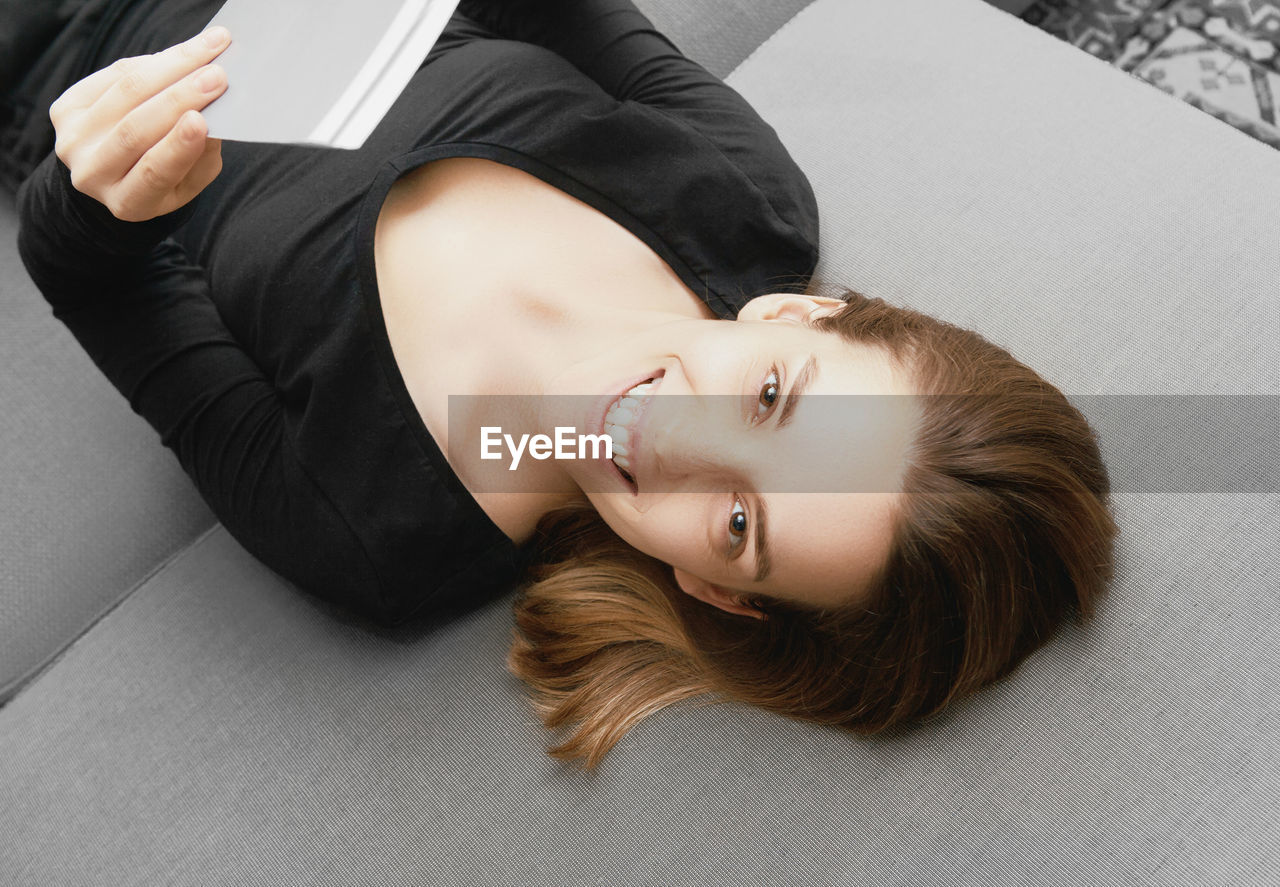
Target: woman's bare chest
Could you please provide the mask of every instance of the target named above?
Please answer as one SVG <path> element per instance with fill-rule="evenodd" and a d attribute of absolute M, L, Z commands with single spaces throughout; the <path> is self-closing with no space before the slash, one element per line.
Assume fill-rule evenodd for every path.
<path fill-rule="evenodd" d="M 429 432 L 465 485 L 472 473 L 465 454 L 448 451 L 449 394 L 530 393 L 492 390 L 496 366 L 508 369 L 558 325 L 574 323 L 575 312 L 589 302 L 592 309 L 644 309 L 708 317 L 713 315 L 656 253 L 629 231 L 600 212 L 521 170 L 478 158 L 445 158 L 416 169 L 397 180 L 382 206 L 375 232 L 375 261 L 381 309 L 394 356 L 407 390 Z M 494 502 L 476 497 L 503 529 L 517 527 L 537 512 L 539 505 L 526 497 Z"/>
<path fill-rule="evenodd" d="M 482 310 L 535 308 L 572 313 L 576 299 L 590 298 L 593 307 L 606 307 L 614 299 L 618 307 L 635 309 L 634 293 L 644 292 L 644 306 L 659 310 L 700 304 L 656 253 L 619 224 L 593 208 L 521 170 L 481 158 L 455 157 L 433 161 L 399 178 L 382 206 L 374 238 L 378 281 L 384 312 L 427 312 L 436 324 L 479 317 L 477 294 L 500 298 L 503 304 L 488 303 Z"/>
<path fill-rule="evenodd" d="M 382 206 L 375 231 L 375 262 L 382 312 L 398 367 L 425 419 L 441 416 L 439 405 L 429 401 L 443 392 L 470 392 L 476 366 L 510 350 L 514 339 L 536 336 L 539 325 L 573 322 L 574 310 L 589 301 L 591 309 L 644 309 L 712 315 L 663 260 L 636 236 L 600 212 L 521 170 L 480 158 L 444 158 L 409 172 L 395 183 Z"/>

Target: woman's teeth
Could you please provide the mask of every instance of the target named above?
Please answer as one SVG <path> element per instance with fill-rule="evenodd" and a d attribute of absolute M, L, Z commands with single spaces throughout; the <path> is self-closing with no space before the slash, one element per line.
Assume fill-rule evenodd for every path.
<path fill-rule="evenodd" d="M 642 411 L 647 399 L 654 387 L 652 378 L 631 388 L 611 406 L 606 414 L 604 423 L 605 431 L 613 440 L 613 461 L 625 472 L 629 472 L 630 468 L 629 456 L 630 430 L 632 424 Z"/>

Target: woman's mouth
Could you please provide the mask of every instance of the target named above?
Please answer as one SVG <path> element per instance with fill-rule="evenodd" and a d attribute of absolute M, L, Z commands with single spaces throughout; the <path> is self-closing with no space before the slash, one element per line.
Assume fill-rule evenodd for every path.
<path fill-rule="evenodd" d="M 629 388 L 617 397 L 606 411 L 603 422 L 603 430 L 612 440 L 612 460 L 624 478 L 632 487 L 634 492 L 638 492 L 637 474 L 641 420 L 661 376 L 660 372 Z"/>

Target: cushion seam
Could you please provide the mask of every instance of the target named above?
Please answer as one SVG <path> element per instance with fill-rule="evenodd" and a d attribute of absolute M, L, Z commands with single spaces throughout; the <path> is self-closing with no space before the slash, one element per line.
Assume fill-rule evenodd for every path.
<path fill-rule="evenodd" d="M 187 544 L 163 559 L 146 573 L 123 594 L 90 619 L 73 637 L 54 652 L 21 673 L 14 679 L 0 686 L 0 712 L 35 684 L 45 672 L 53 667 L 90 632 L 113 613 L 143 587 L 168 569 L 173 563 L 204 542 L 218 529 L 224 529 L 220 522 L 216 521 Z"/>

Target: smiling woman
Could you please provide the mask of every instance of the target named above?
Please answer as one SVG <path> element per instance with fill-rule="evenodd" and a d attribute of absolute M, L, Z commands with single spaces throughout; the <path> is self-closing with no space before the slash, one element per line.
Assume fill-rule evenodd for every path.
<path fill-rule="evenodd" d="M 1062 394 L 1004 351 L 973 332 L 845 290 L 838 310 L 823 313 L 801 329 L 843 357 L 796 362 L 810 387 L 841 372 L 844 393 L 852 378 L 911 407 L 911 422 L 891 422 L 875 461 L 898 463 L 875 492 L 852 492 L 847 480 L 865 450 L 827 438 L 820 469 L 834 493 L 802 499 L 782 528 L 781 507 L 763 511 L 769 494 L 736 494 L 718 521 L 735 552 L 727 561 L 691 541 L 697 532 L 679 516 L 657 519 L 658 508 L 627 516 L 607 502 L 565 505 L 546 515 L 537 530 L 542 559 L 516 605 L 518 631 L 508 665 L 531 686 L 546 726 L 574 728 L 552 754 L 594 765 L 635 723 L 670 703 L 697 697 L 756 705 L 784 715 L 868 734 L 908 726 L 1010 673 L 1068 618 L 1089 619 L 1111 578 L 1115 525 L 1108 507 L 1108 478 L 1091 428 Z M 773 414 L 785 381 L 771 369 L 758 397 Z M 766 547 L 776 569 L 762 569 Z M 806 407 L 794 407 L 797 425 Z"/>
<path fill-rule="evenodd" d="M 846 308 L 845 301 L 782 293 L 758 296 L 742 308 L 735 322 L 684 320 L 662 323 L 557 377 L 550 392 L 577 390 L 589 378 L 622 375 L 628 366 L 648 367 L 641 397 L 619 397 L 634 408 L 609 407 L 603 427 L 624 450 L 623 485 L 593 483 L 593 465 L 578 463 L 562 465 L 604 521 L 629 544 L 670 564 L 680 589 L 707 602 L 753 616 L 759 612 L 739 606 L 716 589 L 736 588 L 815 605 L 844 601 L 851 589 L 865 585 L 886 551 L 906 453 L 916 419 L 910 381 L 884 348 L 822 332 L 812 323 Z M 545 427 L 562 424 L 577 401 L 569 397 L 542 399 Z M 839 535 L 822 538 L 820 527 L 839 528 Z"/>
<path fill-rule="evenodd" d="M 107 377 L 161 436 L 225 527 L 254 555 L 300 588 L 384 623 L 443 617 L 512 590 L 533 561 L 532 581 L 519 598 L 511 667 L 528 681 L 549 725 L 578 725 L 555 753 L 595 764 L 633 723 L 674 700 L 710 693 L 796 717 L 871 732 L 919 719 L 1010 671 L 1070 613 L 1089 614 L 1109 575 L 1114 528 L 1106 507 L 1107 479 L 1090 429 L 1056 389 L 976 334 L 848 291 L 827 292 L 809 279 L 817 261 L 817 205 L 809 184 L 772 129 L 738 94 L 681 54 L 628 0 L 464 2 L 390 114 L 358 152 L 228 143 L 209 138 L 200 110 L 231 86 L 216 59 L 235 35 L 198 32 L 217 0 L 111 0 L 124 17 L 85 45 L 84 73 L 23 127 L 23 144 L 54 148 L 27 172 L 19 197 L 21 257 L 49 303 Z M 616 452 L 553 459 L 563 428 Z M 526 454 L 514 466 L 486 456 L 486 428 Z"/>

